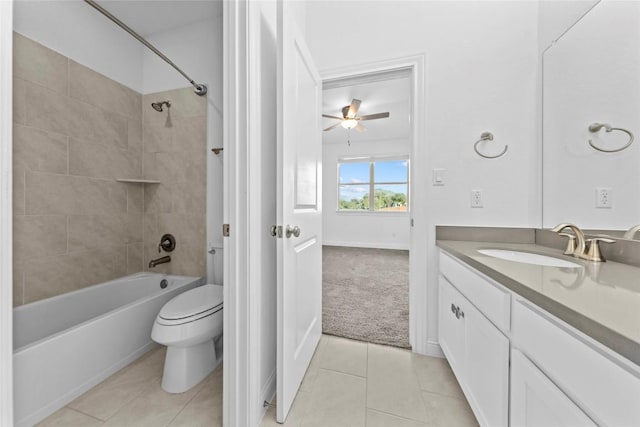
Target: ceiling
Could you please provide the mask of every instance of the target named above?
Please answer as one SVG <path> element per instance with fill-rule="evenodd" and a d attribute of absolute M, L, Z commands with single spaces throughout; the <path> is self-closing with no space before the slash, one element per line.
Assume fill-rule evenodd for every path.
<path fill-rule="evenodd" d="M 99 4 L 141 35 L 146 36 L 156 33 L 165 31 L 193 23 L 213 18 L 222 14 L 222 0 L 143 0 L 124 1 L 120 0 L 98 0 Z"/>
<path fill-rule="evenodd" d="M 350 104 L 353 98 L 361 99 L 362 103 L 358 112 L 358 116 L 383 112 L 390 112 L 389 118 L 361 122 L 367 130 L 361 133 L 354 130 L 349 131 L 351 142 L 376 140 L 386 140 L 410 138 L 410 85 L 408 76 L 389 80 L 377 81 L 332 88 L 323 90 L 323 113 L 342 117 L 341 109 L 345 106 Z M 340 126 L 330 131 L 323 132 L 323 144 L 347 144 L 348 131 Z M 323 129 L 335 124 L 338 120 L 323 118 Z"/>

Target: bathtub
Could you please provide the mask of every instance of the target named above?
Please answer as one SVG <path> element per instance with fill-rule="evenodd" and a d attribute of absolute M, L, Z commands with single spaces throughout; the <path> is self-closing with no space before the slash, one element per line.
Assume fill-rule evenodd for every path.
<path fill-rule="evenodd" d="M 16 426 L 31 426 L 51 414 L 157 345 L 150 338 L 153 323 L 162 305 L 180 293 L 203 284 L 204 278 L 165 275 L 152 273 L 139 273 L 133 275 L 18 307 L 14 309 L 14 417 Z M 168 280 L 168 286 L 161 290 L 160 283 L 162 279 Z"/>

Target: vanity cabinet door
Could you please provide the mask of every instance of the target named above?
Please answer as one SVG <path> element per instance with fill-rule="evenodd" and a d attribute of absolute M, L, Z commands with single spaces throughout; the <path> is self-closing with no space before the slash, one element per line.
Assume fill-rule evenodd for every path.
<path fill-rule="evenodd" d="M 495 427 L 508 426 L 509 378 L 509 340 L 478 310 L 471 304 L 467 302 L 464 313 L 465 323 L 465 344 L 466 348 L 464 365 L 465 369 L 464 380 L 470 392 L 468 398 L 478 420 L 481 425 Z"/>
<path fill-rule="evenodd" d="M 439 337 L 441 347 L 459 382 L 480 425 L 490 427 L 506 427 L 508 423 L 508 386 L 509 364 L 509 340 L 445 278 L 440 275 L 439 292 Z"/>
<path fill-rule="evenodd" d="M 511 357 L 511 404 L 510 427 L 556 427 L 597 426 L 594 422 L 582 412 L 580 408 L 572 401 L 529 360 L 519 350 L 513 349 Z"/>
<path fill-rule="evenodd" d="M 457 308 L 462 304 L 461 310 L 464 310 L 463 296 L 453 288 L 453 287 L 443 276 L 439 276 L 439 337 L 440 345 L 459 382 L 461 381 L 460 375 L 464 370 L 464 359 L 465 349 L 464 318 L 456 315 Z"/>

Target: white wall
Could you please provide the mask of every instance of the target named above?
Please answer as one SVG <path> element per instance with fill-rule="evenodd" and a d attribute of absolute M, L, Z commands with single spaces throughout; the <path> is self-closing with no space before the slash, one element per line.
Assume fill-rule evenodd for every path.
<path fill-rule="evenodd" d="M 539 47 L 539 51 L 543 52 L 552 42 L 556 40 L 573 25 L 600 0 L 556 0 L 552 1 L 539 1 L 538 41 Z"/>
<path fill-rule="evenodd" d="M 94 9 L 82 1 L 39 1 L 17 0 L 14 6 L 14 30 L 130 88 L 143 93 L 142 62 L 143 48 L 141 44 Z"/>
<path fill-rule="evenodd" d="M 351 141 L 351 147 L 347 145 L 346 141 L 342 144 L 323 144 L 323 244 L 328 245 L 396 249 L 409 249 L 409 213 L 375 213 L 337 212 L 337 160 L 344 157 L 405 155 L 410 153 L 409 140 L 393 140 L 391 141 Z"/>
<path fill-rule="evenodd" d="M 424 53 L 427 59 L 426 80 L 426 117 L 416 117 L 426 124 L 427 158 L 413 158 L 413 168 L 446 168 L 445 187 L 429 187 L 426 195 L 430 214 L 428 218 L 415 218 L 416 221 L 427 221 L 430 230 L 436 224 L 518 226 L 539 226 L 541 218 L 540 173 L 537 161 L 539 151 L 536 109 L 537 102 L 538 2 L 483 1 L 479 2 L 451 2 L 441 1 L 419 2 L 378 1 L 368 3 L 364 8 L 361 2 L 335 2 L 315 1 L 307 3 L 307 39 L 319 68 L 323 70 Z M 427 263 L 428 273 L 428 300 L 418 303 L 428 311 L 428 336 L 422 338 L 428 342 L 437 342 L 437 253 L 435 242 L 430 240 Z M 503 158 L 491 160 L 482 159 L 473 152 L 473 145 L 483 131 L 494 132 L 495 140 L 486 146 L 488 151 L 494 146 L 497 151 L 509 143 L 509 151 Z M 484 193 L 484 209 L 470 209 L 470 193 L 471 189 L 482 189 Z M 336 49 L 344 43 L 345 33 L 354 49 Z M 426 235 L 417 238 L 428 240 Z"/>

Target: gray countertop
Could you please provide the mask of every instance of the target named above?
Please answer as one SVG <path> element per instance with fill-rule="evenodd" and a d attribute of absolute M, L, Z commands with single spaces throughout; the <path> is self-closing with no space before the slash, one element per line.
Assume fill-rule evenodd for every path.
<path fill-rule="evenodd" d="M 614 262 L 593 263 L 566 256 L 559 250 L 531 243 L 508 243 L 467 241 L 437 240 L 437 246 L 516 293 L 525 298 L 599 342 L 640 366 L 640 267 Z M 580 264 L 582 268 L 563 268 L 535 265 L 509 261 L 481 254 L 477 250 L 489 248 L 521 251 L 553 256 Z"/>

